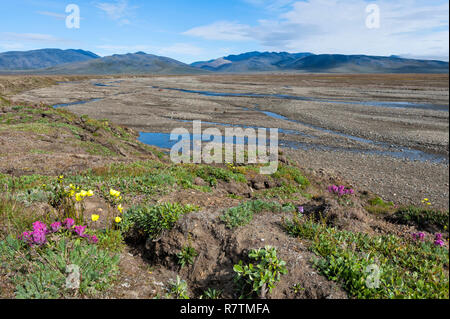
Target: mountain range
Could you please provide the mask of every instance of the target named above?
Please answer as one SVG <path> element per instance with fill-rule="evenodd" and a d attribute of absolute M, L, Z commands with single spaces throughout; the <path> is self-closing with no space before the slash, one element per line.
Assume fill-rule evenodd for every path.
<path fill-rule="evenodd" d="M 29 70 L 45 68 L 67 63 L 73 63 L 86 61 L 88 60 L 101 58 L 97 55 L 89 51 L 69 49 L 70 50 L 52 49 L 39 49 L 41 50 L 21 51 L 13 51 L 0 53 L 0 70 Z"/>
<path fill-rule="evenodd" d="M 256 51 L 222 57 L 213 60 L 196 62 L 189 65 L 170 58 L 139 52 L 101 57 L 89 51 L 77 50 L 44 49 L 29 51 L 19 51 L 0 53 L 0 73 L 30 74 L 169 74 L 234 73 L 275 72 L 294 72 L 341 73 L 449 73 L 449 63 L 435 60 L 425 60 L 407 59 L 396 56 L 378 56 L 356 55 L 300 53 L 276 52 L 260 52 Z"/>

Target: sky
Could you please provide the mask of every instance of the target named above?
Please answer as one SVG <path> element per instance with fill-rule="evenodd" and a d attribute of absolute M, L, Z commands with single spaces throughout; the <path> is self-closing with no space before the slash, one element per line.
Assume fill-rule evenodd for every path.
<path fill-rule="evenodd" d="M 186 63 L 213 59 L 231 54 L 237 54 L 250 51 L 301 52 L 340 54 L 394 55 L 411 58 L 449 60 L 449 1 L 435 0 L 293 0 L 117 0 L 0 0 L 0 52 L 11 51 L 20 51 L 45 48 L 78 49 L 88 50 L 102 56 L 142 51 L 153 54 L 167 56 Z M 66 6 L 75 4 L 80 10 L 79 28 L 68 28 L 66 24 L 67 16 L 74 12 L 66 12 Z"/>

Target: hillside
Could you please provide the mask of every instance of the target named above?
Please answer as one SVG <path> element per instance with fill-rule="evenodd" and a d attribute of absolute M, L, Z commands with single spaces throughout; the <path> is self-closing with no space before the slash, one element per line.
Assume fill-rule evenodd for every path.
<path fill-rule="evenodd" d="M 290 63 L 307 56 L 311 55 L 311 53 L 301 53 L 293 54 L 285 52 L 258 52 L 250 52 L 237 55 L 231 55 L 221 58 L 204 62 L 196 62 L 191 64 L 192 66 L 207 70 L 221 72 L 232 72 L 239 73 L 265 71 L 276 71 L 281 69 L 286 64 Z"/>
<path fill-rule="evenodd" d="M 449 64 L 448 62 L 429 60 L 422 60 L 406 59 L 393 56 L 392 57 L 353 55 L 325 54 L 314 55 L 301 58 L 283 65 L 283 69 L 288 70 L 299 70 L 307 72 L 356 73 L 448 73 Z"/>
<path fill-rule="evenodd" d="M 21 51 L 13 51 L 0 53 L 0 70 L 31 70 L 45 68 L 67 63 L 81 62 L 99 58 L 99 56 L 89 51 L 69 49 L 70 50 L 52 49 L 39 49 L 41 50 Z"/>
<path fill-rule="evenodd" d="M 387 57 L 377 56 L 355 55 L 327 54 L 295 53 L 297 54 L 282 52 L 278 53 L 274 52 L 249 52 L 238 55 L 232 55 L 204 62 L 196 62 L 191 64 L 192 66 L 203 69 L 216 72 L 244 73 L 249 72 L 268 72 L 272 71 L 285 72 L 306 72 L 329 73 L 448 73 L 449 62 L 438 61 L 406 59 L 394 56 Z"/>
<path fill-rule="evenodd" d="M 96 74 L 100 75 L 113 74 L 145 74 L 149 73 L 158 74 L 192 74 L 203 73 L 207 72 L 170 58 L 148 54 L 141 52 L 119 55 L 114 55 L 92 60 L 76 63 L 67 64 L 39 70 L 35 73 L 44 74 Z"/>

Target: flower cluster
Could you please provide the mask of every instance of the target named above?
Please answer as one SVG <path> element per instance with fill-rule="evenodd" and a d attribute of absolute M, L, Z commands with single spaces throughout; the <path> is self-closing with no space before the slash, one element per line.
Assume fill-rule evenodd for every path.
<path fill-rule="evenodd" d="M 435 239 L 434 243 L 436 246 L 440 246 L 440 247 L 444 246 L 444 241 L 442 239 L 442 234 L 440 233 L 436 233 L 435 235 Z"/>
<path fill-rule="evenodd" d="M 428 198 L 424 198 L 421 202 L 426 205 L 430 206 L 431 204 L 431 203 Z"/>
<path fill-rule="evenodd" d="M 354 194 L 354 190 L 351 188 L 347 188 L 343 185 L 338 186 L 334 185 L 332 185 L 328 187 L 328 191 L 331 193 L 336 194 L 339 196 L 349 195 L 353 195 Z"/>
<path fill-rule="evenodd" d="M 110 192 L 109 192 L 113 202 L 117 209 L 120 214 L 123 212 L 123 206 L 119 203 L 122 201 L 122 197 L 120 192 L 113 189 L 110 189 Z M 122 220 L 123 219 L 119 216 L 116 216 L 114 219 L 115 223 L 119 224 Z"/>
<path fill-rule="evenodd" d="M 422 232 L 418 232 L 420 233 L 412 233 L 412 236 L 413 240 L 417 240 L 424 241 L 425 239 L 425 234 Z"/>
<path fill-rule="evenodd" d="M 94 235 L 89 235 L 85 233 L 86 226 L 79 226 L 75 225 L 75 221 L 71 218 L 67 218 L 62 222 L 55 222 L 50 225 L 50 229 L 48 229 L 46 224 L 42 222 L 38 221 L 33 223 L 33 231 L 29 232 L 25 231 L 18 238 L 22 240 L 30 245 L 37 245 L 41 246 L 47 242 L 47 234 L 56 233 L 63 231 L 69 231 L 74 233 L 83 238 L 87 238 L 91 243 L 98 243 L 98 238 Z"/>
<path fill-rule="evenodd" d="M 444 246 L 444 242 L 442 239 L 442 235 L 441 233 L 437 233 L 435 234 L 434 245 L 436 246 L 440 246 L 440 247 Z M 413 240 L 417 240 L 424 241 L 425 239 L 425 234 L 422 232 L 418 232 L 420 233 L 412 233 Z"/>
<path fill-rule="evenodd" d="M 70 194 L 71 196 L 75 195 L 75 200 L 78 202 L 83 201 L 85 197 L 92 197 L 94 194 L 92 190 L 84 191 L 86 190 L 80 190 L 79 192 L 75 192 L 75 191 L 75 187 L 71 184 L 68 186 L 71 188 L 71 192 Z M 76 188 L 78 191 L 79 189 L 79 187 Z"/>
<path fill-rule="evenodd" d="M 46 224 L 43 223 L 39 221 L 37 221 L 33 223 L 33 231 L 28 232 L 26 231 L 21 234 L 18 238 L 32 245 L 42 245 L 46 243 L 46 235 L 49 231 L 47 228 Z"/>

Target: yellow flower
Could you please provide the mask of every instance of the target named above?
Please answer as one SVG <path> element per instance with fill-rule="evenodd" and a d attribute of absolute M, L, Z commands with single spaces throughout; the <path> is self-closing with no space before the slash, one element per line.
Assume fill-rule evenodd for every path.
<path fill-rule="evenodd" d="M 87 196 L 87 192 L 83 190 L 81 190 L 80 195 L 82 197 L 86 197 Z"/>
<path fill-rule="evenodd" d="M 117 207 L 118 210 L 121 214 L 123 210 L 123 208 L 121 204 L 120 203 Z"/>
<path fill-rule="evenodd" d="M 120 218 L 122 217 L 115 217 L 115 221 L 116 223 L 120 223 L 122 219 Z"/>
<path fill-rule="evenodd" d="M 94 195 L 93 191 L 91 190 L 90 189 L 87 193 L 87 196 L 90 197 Z"/>
<path fill-rule="evenodd" d="M 81 193 L 76 193 L 75 196 L 76 201 L 78 201 L 78 202 L 83 200 L 82 195 L 81 197 Z"/>
<path fill-rule="evenodd" d="M 424 201 L 429 201 L 429 199 L 428 198 L 424 198 Z"/>
<path fill-rule="evenodd" d="M 72 197 L 75 193 L 74 189 L 73 191 L 72 189 L 69 193 L 70 196 Z"/>
<path fill-rule="evenodd" d="M 92 214 L 91 217 L 92 221 L 94 221 L 94 222 L 98 220 L 99 219 L 99 215 L 95 214 Z"/>
<path fill-rule="evenodd" d="M 425 203 L 428 205 L 431 205 L 431 203 L 429 202 Z"/>
<path fill-rule="evenodd" d="M 63 179 L 64 177 L 65 176 L 61 175 L 60 174 L 59 179 Z"/>
<path fill-rule="evenodd" d="M 120 192 L 113 189 L 110 189 L 110 195 L 115 197 L 119 197 L 120 196 Z"/>

